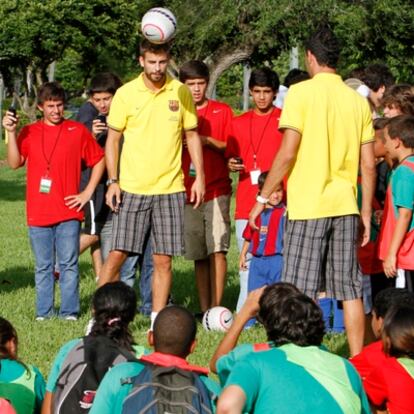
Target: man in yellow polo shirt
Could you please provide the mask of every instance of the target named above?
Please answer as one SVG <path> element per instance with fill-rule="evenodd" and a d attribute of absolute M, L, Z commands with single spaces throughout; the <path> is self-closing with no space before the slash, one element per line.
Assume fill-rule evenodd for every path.
<path fill-rule="evenodd" d="M 254 220 L 263 209 L 269 195 L 281 182 L 284 176 L 288 173 L 287 194 L 288 219 L 284 241 L 284 266 L 282 280 L 293 283 L 306 294 L 316 299 L 319 291 L 326 291 L 328 296 L 343 301 L 345 322 L 351 355 L 359 353 L 363 347 L 364 327 L 364 314 L 362 302 L 362 276 L 358 269 L 356 253 L 359 221 L 359 213 L 356 200 L 358 167 L 361 169 L 363 197 L 361 212 L 361 222 L 364 227 L 362 244 L 369 240 L 372 197 L 375 183 L 375 166 L 373 150 L 374 134 L 368 102 L 345 84 L 335 70 L 339 56 L 339 45 L 332 31 L 326 26 L 311 36 L 305 45 L 307 66 L 311 79 L 292 86 L 287 95 L 279 126 L 284 132 L 281 148 L 273 163 L 265 184 L 249 217 L 250 225 L 254 227 Z"/>
<path fill-rule="evenodd" d="M 197 115 L 190 91 L 185 85 L 167 75 L 167 68 L 170 56 L 168 44 L 155 45 L 145 40 L 141 43 L 139 62 L 144 72 L 135 79 L 118 89 L 113 99 L 107 123 L 109 128 L 106 146 L 106 158 L 108 177 L 107 203 L 116 214 L 113 223 L 112 249 L 103 267 L 99 281 L 100 285 L 118 279 L 119 269 L 130 252 L 141 254 L 144 241 L 150 231 L 151 235 L 154 269 L 152 286 L 153 306 L 151 317 L 151 326 L 157 314 L 167 303 L 172 281 L 172 256 L 183 254 L 183 219 L 185 199 L 185 192 L 181 162 L 182 140 L 186 140 L 189 153 L 196 170 L 196 179 L 191 190 L 191 199 L 196 209 L 202 201 L 204 194 L 204 175 L 201 143 L 197 131 Z M 122 134 L 124 140 L 118 169 L 119 147 Z"/>

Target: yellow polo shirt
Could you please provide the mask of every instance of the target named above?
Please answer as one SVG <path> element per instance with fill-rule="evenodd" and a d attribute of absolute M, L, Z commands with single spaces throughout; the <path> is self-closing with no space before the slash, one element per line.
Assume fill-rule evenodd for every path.
<path fill-rule="evenodd" d="M 167 76 L 166 82 L 160 91 L 155 92 L 145 87 L 142 74 L 117 90 L 112 102 L 108 119 L 108 125 L 115 130 L 123 132 L 124 140 L 120 162 L 120 186 L 122 190 L 136 194 L 152 195 L 157 194 L 167 194 L 184 191 L 183 176 L 181 168 L 182 136 L 183 130 L 193 129 L 197 127 L 197 115 L 191 94 L 188 88 L 178 81 Z"/>
<path fill-rule="evenodd" d="M 345 84 L 339 75 L 328 73 L 319 73 L 311 79 L 292 86 L 287 94 L 279 124 L 279 129 L 292 129 L 302 133 L 296 160 L 288 176 L 287 197 L 289 219 L 300 220 L 339 216 L 359 213 L 356 200 L 357 182 L 361 145 L 374 140 L 374 133 L 368 101 Z"/>

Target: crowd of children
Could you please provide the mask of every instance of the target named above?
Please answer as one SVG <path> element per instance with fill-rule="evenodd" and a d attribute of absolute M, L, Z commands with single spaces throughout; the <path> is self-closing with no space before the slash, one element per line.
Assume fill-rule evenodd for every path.
<path fill-rule="evenodd" d="M 197 325 L 194 315 L 181 306 L 168 306 L 152 314 L 148 342 L 153 352 L 135 343 L 128 326 L 135 318 L 137 298 L 134 289 L 127 284 L 139 260 L 143 265 L 150 241 L 147 237 L 138 256 L 122 251 L 121 281 L 102 284 L 93 295 L 90 332 L 63 345 L 54 360 L 46 384 L 38 368 L 17 359 L 18 337 L 10 322 L 0 317 L 0 411 L 20 414 L 85 413 L 180 412 L 219 413 L 263 412 L 378 413 L 414 413 L 414 216 L 414 87 L 404 84 L 392 85 L 382 65 L 373 65 L 365 71 L 355 73 L 348 84 L 368 99 L 374 120 L 377 182 L 372 208 L 370 232 L 363 247 L 358 248 L 359 271 L 363 273 L 363 285 L 365 312 L 376 340 L 348 360 L 328 352 L 322 345 L 322 340 L 333 319 L 333 330 L 342 330 L 341 302 L 325 296 L 328 286 L 319 286 L 319 304 L 292 284 L 281 281 L 284 258 L 283 244 L 287 217 L 283 184 L 278 185 L 267 198 L 260 196 L 268 173 L 260 169 L 275 157 L 264 149 L 280 146 L 280 140 L 265 144 L 260 155 L 262 140 L 271 137 L 268 126 L 278 123 L 280 112 L 272 103 L 279 81 L 272 71 L 265 69 L 253 72 L 251 88 L 255 109 L 232 123 L 233 142 L 227 150 L 222 142 L 203 135 L 202 140 L 220 152 L 221 164 L 241 174 L 236 220 L 237 232 L 242 236 L 239 263 L 241 282 L 247 292 L 240 292 L 237 317 L 211 357 L 210 369 L 218 375 L 219 383 L 210 378 L 208 369 L 188 363 L 187 358 L 195 349 Z M 99 113 L 106 115 L 120 79 L 112 78 L 113 88 L 92 88 L 86 125 L 93 133 L 99 146 L 83 126 L 63 119 L 64 90 L 57 84 L 47 84 L 39 92 L 44 121 L 24 128 L 22 137 L 16 138 L 16 115 L 8 111 L 2 123 L 9 132 L 9 161 L 15 169 L 31 159 L 46 169 L 29 167 L 28 212 L 31 240 L 36 257 L 37 319 L 42 320 L 53 315 L 53 283 L 50 279 L 57 253 L 62 291 L 61 317 L 70 320 L 77 319 L 79 307 L 77 254 L 80 245 L 99 247 L 98 239 L 105 244 L 105 225 L 111 226 L 111 215 L 105 208 L 99 221 L 93 217 L 103 205 L 103 144 L 98 137 L 105 139 L 106 119 L 94 119 Z M 223 293 L 225 272 L 215 270 L 228 248 L 228 241 L 204 255 L 194 255 L 196 272 L 208 269 L 210 294 L 199 296 L 209 306 L 217 304 Z M 59 180 L 49 176 L 53 156 L 61 135 L 74 140 L 71 172 L 56 164 Z M 268 341 L 263 344 L 237 344 L 241 331 L 256 323 L 264 325 Z M 52 205 L 42 210 L 34 201 L 49 193 L 59 198 L 61 212 L 70 209 L 70 216 L 54 215 Z M 151 314 L 151 282 L 144 276 L 141 288 L 143 314 Z M 87 202 L 89 211 L 86 235 L 80 236 L 79 227 L 80 211 Z M 264 209 L 250 224 L 246 216 L 254 202 L 256 194 Z M 80 162 L 90 168 L 82 192 L 74 182 L 80 180 Z M 199 86 L 190 75 L 189 87 L 194 98 L 199 95 Z M 97 277 L 103 272 L 100 252 L 94 261 Z M 229 195 L 225 192 L 226 200 L 214 215 L 228 211 Z M 58 185 L 65 187 L 66 199 L 53 193 Z M 252 129 L 261 125 L 259 141 L 254 143 Z M 169 101 L 169 111 L 178 112 L 178 101 Z M 33 141 L 39 138 L 44 152 L 39 155 Z M 203 100 L 198 109 L 206 114 L 209 107 Z M 70 232 L 71 252 L 65 246 Z M 192 178 L 189 192 L 200 178 Z M 119 184 L 109 177 L 109 185 Z M 94 192 L 94 203 L 87 201 Z M 227 236 L 228 224 L 221 233 Z M 362 177 L 359 187 L 367 185 Z M 216 112 L 225 108 L 216 104 Z M 57 160 L 64 156 L 57 151 Z"/>

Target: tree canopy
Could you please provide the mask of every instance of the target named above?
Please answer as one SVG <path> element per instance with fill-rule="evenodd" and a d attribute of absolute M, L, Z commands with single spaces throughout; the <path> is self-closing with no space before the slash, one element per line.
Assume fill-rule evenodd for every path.
<path fill-rule="evenodd" d="M 343 44 L 343 50 L 340 71 L 346 73 L 355 68 L 377 61 L 385 63 L 390 67 L 397 79 L 414 83 L 414 61 L 413 56 L 414 34 L 414 9 L 410 0 L 288 0 L 167 0 L 163 1 L 97 0 L 80 1 L 76 0 L 2 0 L 0 11 L 0 70 L 6 80 L 6 84 L 11 85 L 13 76 L 17 75 L 24 79 L 34 76 L 34 83 L 38 84 L 46 79 L 48 66 L 53 62 L 57 62 L 57 78 L 65 83 L 66 87 L 78 92 L 92 74 L 102 70 L 112 70 L 127 78 L 137 71 L 134 63 L 136 46 L 139 39 L 139 26 L 141 17 L 150 7 L 163 6 L 170 8 L 178 19 L 178 28 L 173 47 L 174 62 L 176 67 L 188 59 L 201 59 L 206 61 L 211 68 L 213 85 L 223 72 L 237 62 L 249 61 L 254 65 L 271 64 L 280 54 L 301 43 L 304 38 L 322 22 L 328 22 L 335 31 Z"/>

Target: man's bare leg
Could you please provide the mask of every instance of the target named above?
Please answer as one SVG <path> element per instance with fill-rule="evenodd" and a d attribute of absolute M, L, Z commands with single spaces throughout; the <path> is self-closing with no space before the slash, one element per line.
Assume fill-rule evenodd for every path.
<path fill-rule="evenodd" d="M 153 254 L 153 266 L 154 264 L 152 287 L 152 299 L 153 305 L 152 312 L 158 312 L 164 308 L 167 305 L 168 297 L 170 293 L 172 281 L 172 257 L 168 255 L 158 254 Z"/>
<path fill-rule="evenodd" d="M 210 261 L 207 257 L 207 259 L 197 260 L 194 262 L 195 270 L 196 284 L 198 292 L 200 308 L 201 312 L 205 312 L 212 306 L 211 303 L 210 268 Z"/>
<path fill-rule="evenodd" d="M 219 306 L 221 303 L 223 295 L 227 272 L 227 260 L 225 252 L 217 252 L 209 255 L 210 263 L 210 272 L 211 294 L 211 298 L 210 307 Z"/>
<path fill-rule="evenodd" d="M 119 273 L 120 269 L 128 256 L 128 252 L 117 250 L 111 250 L 102 268 L 100 276 L 99 274 L 98 286 L 101 286 L 107 283 L 117 281 L 119 280 Z"/>
<path fill-rule="evenodd" d="M 86 249 L 99 242 L 99 237 L 98 235 L 82 234 L 81 233 L 80 240 L 80 254 L 82 254 Z"/>
<path fill-rule="evenodd" d="M 102 270 L 103 263 L 101 251 L 99 243 L 94 243 L 90 248 L 91 255 L 92 261 L 92 265 L 94 270 L 95 276 L 99 278 L 100 275 Z"/>
<path fill-rule="evenodd" d="M 81 234 L 80 239 L 80 254 L 81 254 L 90 247 L 92 261 L 95 277 L 99 277 L 100 275 L 103 263 L 100 248 L 99 239 L 99 235 Z"/>
<path fill-rule="evenodd" d="M 356 299 L 343 301 L 344 319 L 345 326 L 350 352 L 350 356 L 352 357 L 360 353 L 362 350 L 364 342 L 364 337 L 365 319 L 363 303 L 361 298 Z"/>

